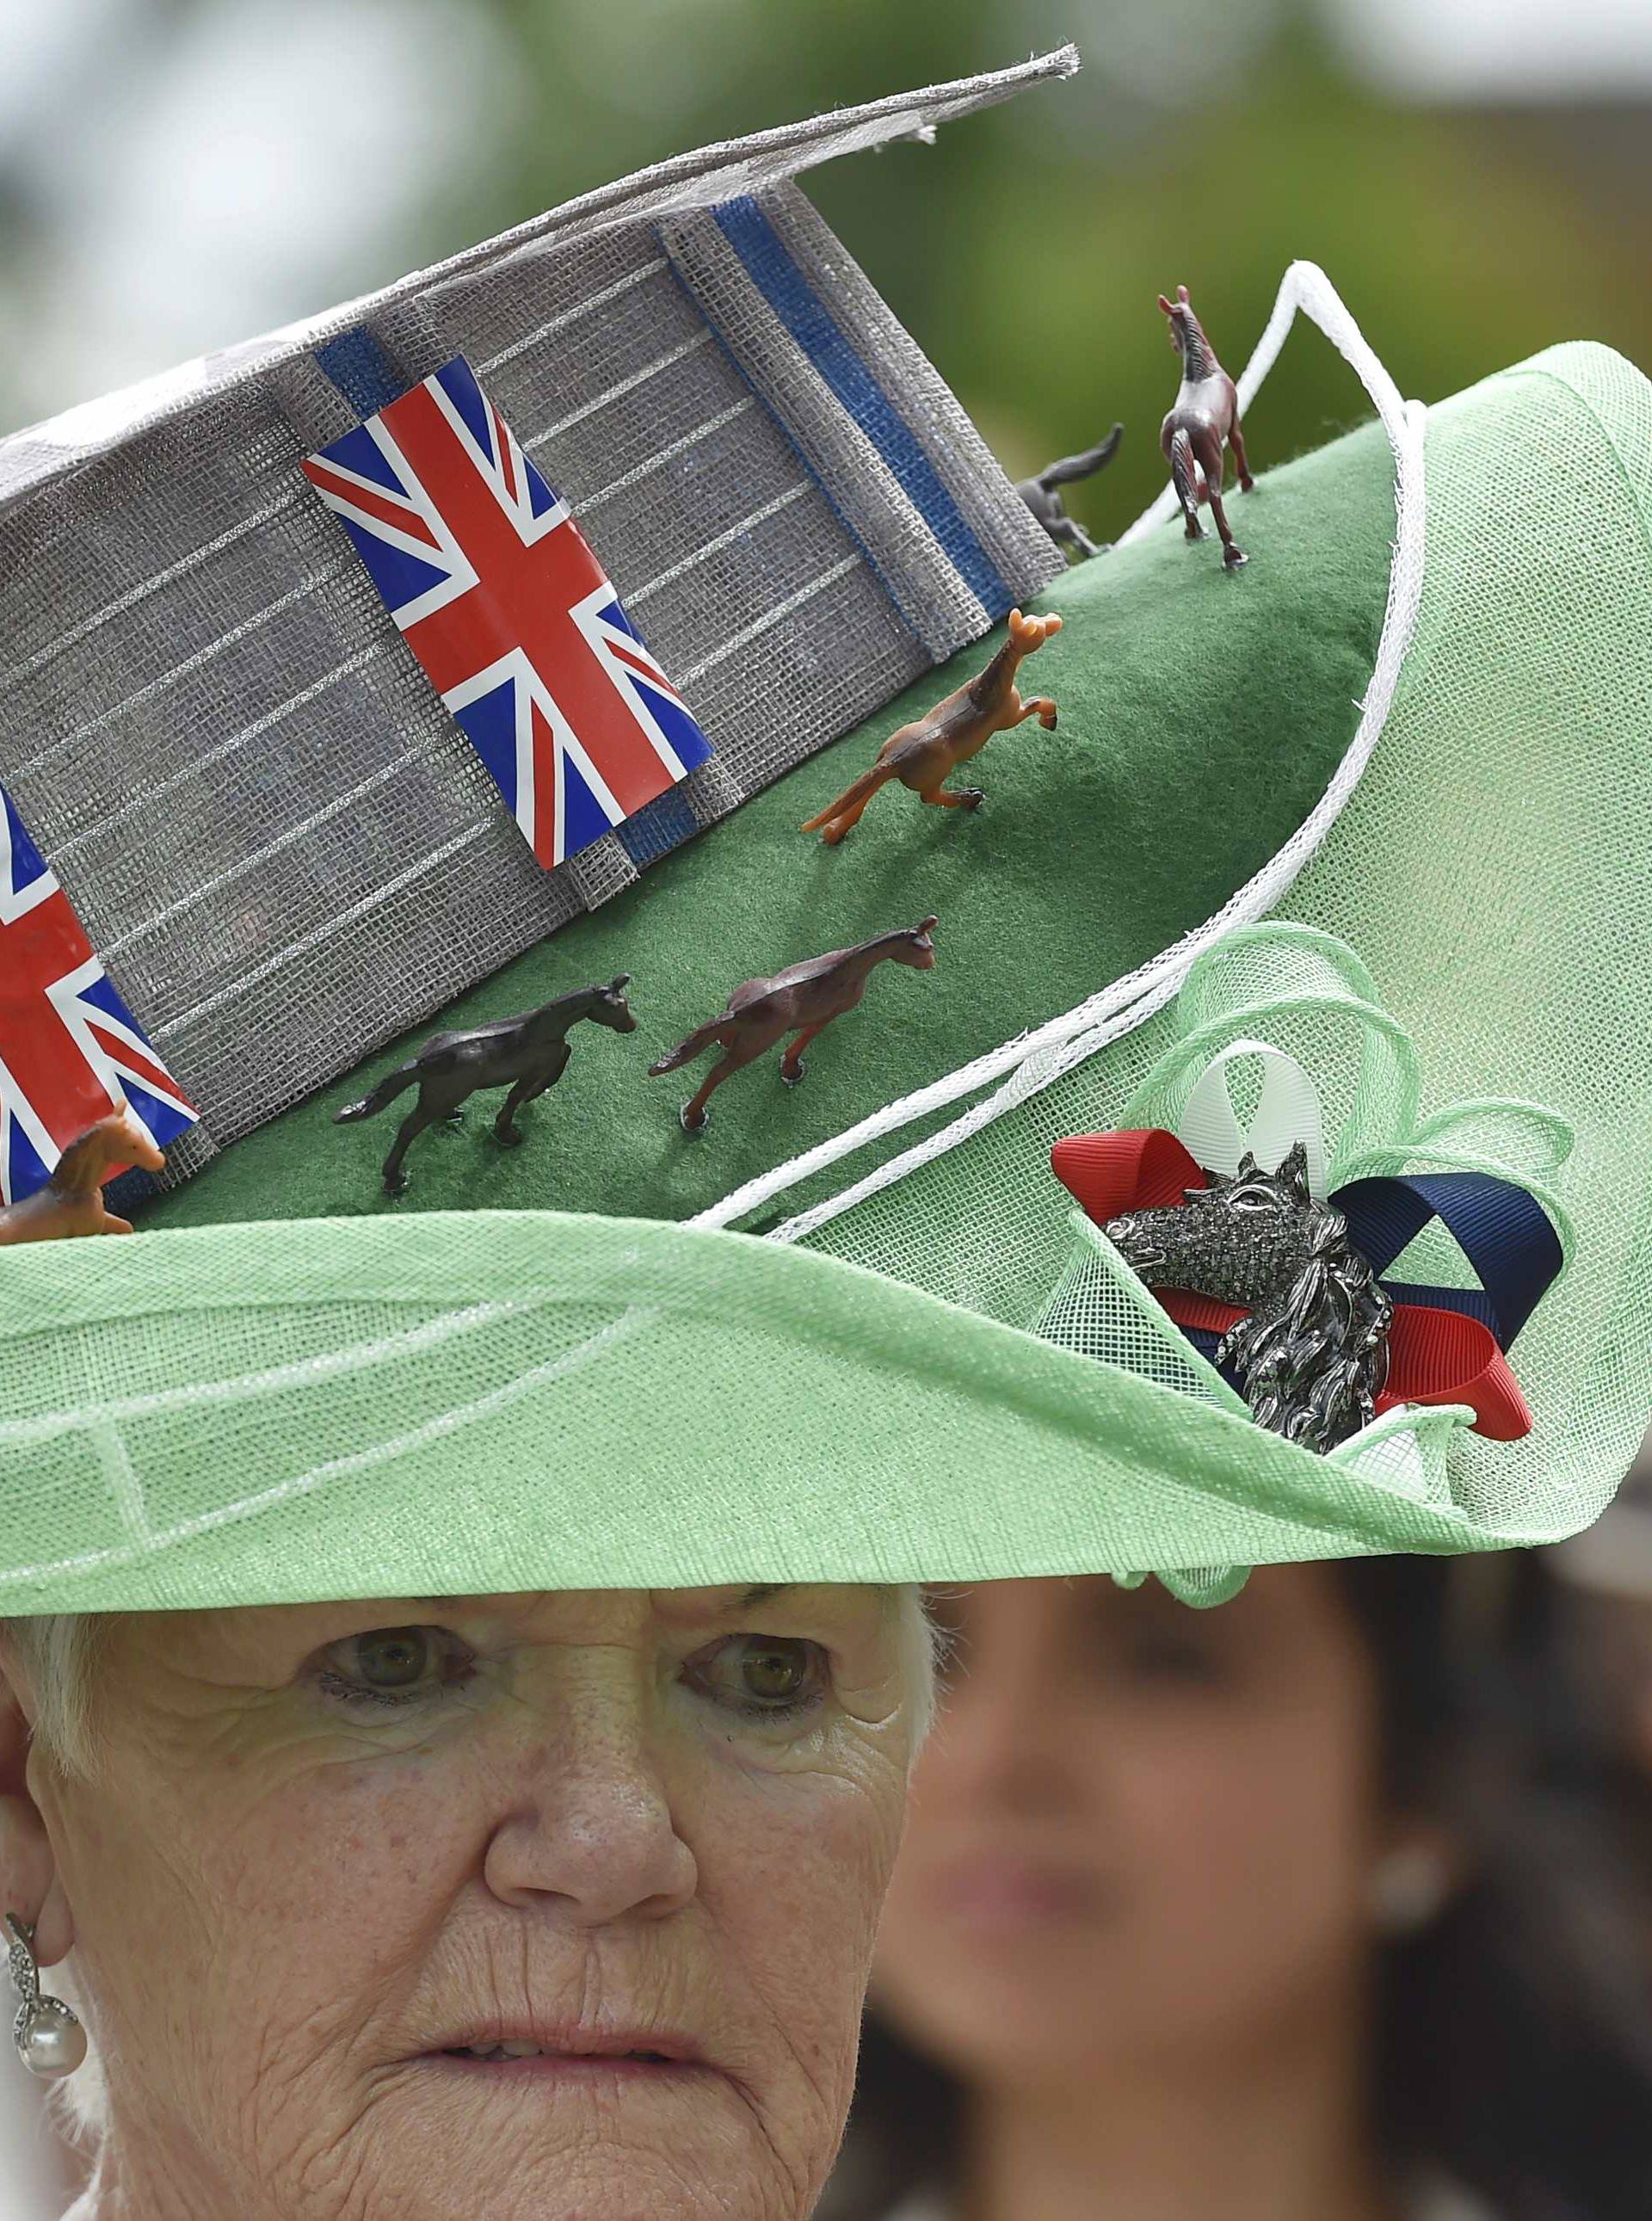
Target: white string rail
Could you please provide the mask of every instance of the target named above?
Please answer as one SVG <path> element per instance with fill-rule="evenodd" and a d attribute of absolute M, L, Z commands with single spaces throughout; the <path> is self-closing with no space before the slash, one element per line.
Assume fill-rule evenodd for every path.
<path fill-rule="evenodd" d="M 1361 779 L 1386 721 L 1420 606 L 1425 556 L 1424 407 L 1405 399 L 1320 267 L 1298 260 L 1284 274 L 1271 316 L 1237 384 L 1242 415 L 1271 369 L 1299 311 L 1306 316 L 1349 361 L 1371 397 L 1388 437 L 1395 465 L 1396 537 L 1379 647 L 1355 734 L 1318 803 L 1287 842 L 1217 914 L 1155 957 L 1067 1011 L 869 1115 L 853 1126 L 731 1192 L 689 1223 L 705 1227 L 728 1227 L 831 1165 L 930 1112 L 1000 1081 L 1004 1083 L 948 1125 L 873 1168 L 860 1179 L 772 1229 L 768 1238 L 792 1242 L 943 1154 L 1164 1007 L 1198 956 L 1225 933 L 1269 912 L 1324 839 Z M 1143 537 L 1175 513 L 1175 490 L 1168 485 L 1123 535 L 1119 545 Z"/>

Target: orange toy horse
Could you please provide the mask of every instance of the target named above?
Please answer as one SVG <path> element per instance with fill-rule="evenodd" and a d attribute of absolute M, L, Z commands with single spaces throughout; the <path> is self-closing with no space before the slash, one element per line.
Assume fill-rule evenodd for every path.
<path fill-rule="evenodd" d="M 891 779 L 898 779 L 925 803 L 944 808 L 976 810 L 986 797 L 978 787 L 950 791 L 942 784 L 956 766 L 978 754 L 992 735 L 1036 716 L 1045 730 L 1054 730 L 1057 721 L 1056 704 L 1043 696 L 1023 701 L 1014 682 L 1023 658 L 1036 651 L 1062 624 L 1060 616 L 1027 617 L 1018 609 L 1010 611 L 1006 641 L 983 673 L 943 699 L 923 717 L 901 728 L 884 744 L 873 767 L 800 829 L 806 832 L 823 828 L 822 841 L 835 846 L 858 822 L 872 796 Z"/>
<path fill-rule="evenodd" d="M 129 1222 L 106 1209 L 101 1188 L 120 1167 L 136 1166 L 154 1173 L 163 1169 L 165 1158 L 128 1108 L 101 1119 L 63 1151 L 47 1182 L 34 1192 L 0 1211 L 0 1244 L 132 1231 Z"/>
<path fill-rule="evenodd" d="M 748 979 L 733 992 L 723 1013 L 699 1029 L 649 1067 L 650 1076 L 660 1076 L 682 1067 L 716 1042 L 725 1051 L 692 1098 L 680 1106 L 680 1122 L 685 1132 L 698 1135 L 708 1123 L 707 1100 L 723 1081 L 764 1054 L 789 1032 L 797 1034 L 783 1057 L 780 1077 L 787 1085 L 796 1085 L 805 1073 L 801 1054 L 824 1026 L 860 1003 L 872 970 L 885 958 L 922 970 L 934 967 L 935 952 L 931 934 L 938 921 L 932 914 L 913 929 L 894 930 L 851 948 L 836 950 L 793 966 L 773 977 Z"/>
<path fill-rule="evenodd" d="M 1217 359 L 1190 304 L 1186 285 L 1179 285 L 1176 304 L 1159 294 L 1158 304 L 1168 320 L 1170 341 L 1182 360 L 1182 380 L 1174 404 L 1161 427 L 1161 447 L 1171 468 L 1175 491 L 1186 521 L 1186 537 L 1192 541 L 1205 536 L 1198 515 L 1198 504 L 1207 497 L 1223 544 L 1223 565 L 1233 570 L 1248 560 L 1232 538 L 1221 499 L 1223 479 L 1223 441 L 1230 445 L 1243 493 L 1255 491 L 1243 447 L 1236 385 Z"/>

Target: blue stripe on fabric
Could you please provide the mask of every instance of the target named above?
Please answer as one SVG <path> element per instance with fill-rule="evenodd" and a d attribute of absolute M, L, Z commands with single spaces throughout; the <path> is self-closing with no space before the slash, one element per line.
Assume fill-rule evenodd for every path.
<path fill-rule="evenodd" d="M 372 416 L 397 398 L 408 389 L 409 381 L 398 372 L 384 347 L 366 327 L 358 327 L 315 348 L 314 356 L 320 367 L 362 418 Z"/>
<path fill-rule="evenodd" d="M 117 1178 L 105 1184 L 103 1192 L 106 1207 L 117 1216 L 128 1217 L 136 1206 L 162 1192 L 160 1179 L 142 1167 L 130 1167 Z"/>
<path fill-rule="evenodd" d="M 760 403 L 776 432 L 796 457 L 800 468 L 809 476 L 833 515 L 884 591 L 897 618 L 921 645 L 925 641 L 923 628 L 903 604 L 898 583 L 887 572 L 799 443 L 792 429 L 754 385 L 706 305 L 687 284 L 673 260 L 669 271 L 685 297 L 704 322 L 729 370 Z M 664 248 L 664 241 L 657 228 L 654 236 Z"/>
<path fill-rule="evenodd" d="M 853 420 L 869 438 L 961 575 L 994 618 L 1003 616 L 1016 597 L 970 527 L 912 429 L 834 318 L 753 197 L 744 196 L 717 205 L 712 214 L 756 286 Z"/>
<path fill-rule="evenodd" d="M 687 797 L 674 785 L 615 828 L 621 843 L 633 864 L 640 869 L 675 848 L 698 831 L 698 823 Z"/>

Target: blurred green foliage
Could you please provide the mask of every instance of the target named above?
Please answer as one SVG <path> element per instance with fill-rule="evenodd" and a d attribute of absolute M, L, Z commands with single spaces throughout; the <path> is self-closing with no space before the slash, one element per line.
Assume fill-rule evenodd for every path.
<path fill-rule="evenodd" d="M 347 102 L 313 160 L 338 183 L 329 268 L 363 292 L 581 191 L 679 150 L 1078 41 L 1086 63 L 1079 76 L 942 128 L 934 146 L 904 143 L 810 172 L 804 186 L 949 380 L 1014 476 L 1126 423 L 1120 459 L 1071 505 L 1099 537 L 1112 537 L 1162 482 L 1156 432 L 1176 380 L 1154 296 L 1184 281 L 1228 366 L 1241 367 L 1292 258 L 1320 261 L 1405 392 L 1432 401 L 1559 338 L 1599 337 L 1652 364 L 1652 299 L 1640 279 L 1652 241 L 1644 184 L 1649 116 L 1637 109 L 1488 111 L 1405 105 L 1357 80 L 1330 42 L 1317 0 L 331 0 L 336 9 L 392 7 L 399 35 L 423 45 L 436 74 L 458 39 L 493 85 L 468 123 L 467 159 L 432 160 L 426 192 L 393 246 L 350 239 L 350 172 L 360 159 Z M 1303 330 L 1286 349 L 1256 408 L 1250 452 L 1261 465 L 1313 445 L 1365 410 L 1353 376 L 1315 332 Z M 286 0 L 118 0 L 126 71 L 166 81 L 191 35 L 285 9 Z M 34 218 L 28 170 L 0 144 L 0 298 L 27 310 L 31 277 L 53 248 Z M 326 305 L 302 292 L 303 241 L 284 260 L 277 209 L 247 253 L 272 271 L 273 323 Z M 26 414 L 22 367 L 35 344 L 21 312 L 0 333 L 0 424 Z M 312 9 L 293 17 L 293 36 L 317 42 L 318 69 L 339 19 Z M 155 285 L 165 285 L 168 242 L 155 241 Z M 214 329 L 202 346 L 248 335 Z"/>
<path fill-rule="evenodd" d="M 1652 242 L 1639 201 L 1581 159 L 1592 122 L 1402 106 L 1353 81 L 1304 0 L 485 0 L 518 59 L 523 123 L 507 154 L 441 211 L 444 248 L 674 150 L 1005 61 L 1077 38 L 1086 65 L 1079 76 L 942 128 L 932 147 L 904 143 L 810 172 L 804 187 L 947 377 L 1014 475 L 1098 438 L 1117 416 L 1128 427 L 1120 458 L 1071 504 L 1104 538 L 1123 527 L 1162 482 L 1156 431 L 1176 382 L 1155 294 L 1186 281 L 1217 347 L 1236 372 L 1262 326 L 1283 268 L 1298 255 L 1322 263 L 1405 391 L 1433 401 L 1558 339 L 1596 336 L 1652 363 L 1652 302 L 1632 278 Z M 1286 349 L 1257 408 L 1251 453 L 1263 462 L 1311 447 L 1365 410 L 1352 374 L 1317 334 L 1305 330 Z M 1156 74 L 1113 70 L 1112 48 L 1157 27 Z"/>

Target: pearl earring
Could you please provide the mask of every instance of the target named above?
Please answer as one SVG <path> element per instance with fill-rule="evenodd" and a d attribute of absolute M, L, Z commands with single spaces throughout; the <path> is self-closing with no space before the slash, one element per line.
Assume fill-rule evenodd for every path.
<path fill-rule="evenodd" d="M 41 1993 L 38 1963 L 32 1949 L 34 1928 L 9 1911 L 5 1920 L 13 1937 L 9 1954 L 9 1972 L 21 2002 L 13 2026 L 14 2043 L 23 2066 L 41 2080 L 53 2080 L 72 2073 L 86 2059 L 87 2038 L 79 2018 L 64 2001 Z"/>
<path fill-rule="evenodd" d="M 1379 1862 L 1372 1880 L 1369 1898 L 1372 1918 L 1380 1932 L 1396 1937 L 1417 1934 L 1429 1926 L 1442 1910 L 1450 1893 L 1452 1879 L 1446 1858 L 1438 1849 L 1428 1843 L 1416 1842 L 1391 1849 Z"/>

